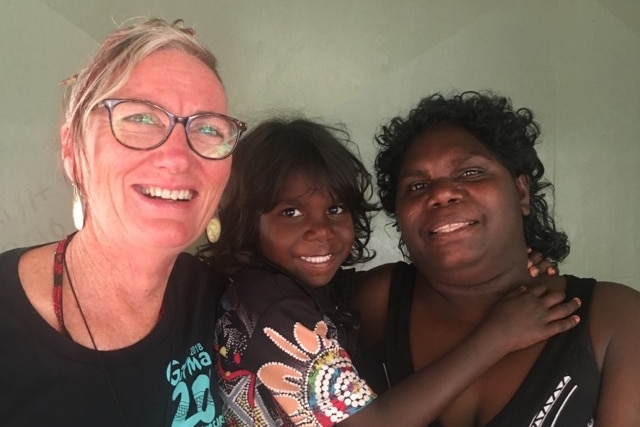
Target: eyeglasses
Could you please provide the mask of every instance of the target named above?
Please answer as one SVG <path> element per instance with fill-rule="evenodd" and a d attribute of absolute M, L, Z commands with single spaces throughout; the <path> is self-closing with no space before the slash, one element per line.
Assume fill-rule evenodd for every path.
<path fill-rule="evenodd" d="M 213 160 L 226 158 L 233 152 L 241 135 L 247 128 L 244 122 L 231 117 L 215 113 L 204 113 L 196 114 L 186 117 L 180 117 L 155 104 L 145 101 L 126 99 L 106 99 L 100 104 L 108 110 L 112 134 L 119 143 L 126 147 L 136 150 L 152 150 L 162 145 L 169 137 L 176 123 L 180 123 L 184 126 L 187 142 L 192 151 L 204 158 Z"/>

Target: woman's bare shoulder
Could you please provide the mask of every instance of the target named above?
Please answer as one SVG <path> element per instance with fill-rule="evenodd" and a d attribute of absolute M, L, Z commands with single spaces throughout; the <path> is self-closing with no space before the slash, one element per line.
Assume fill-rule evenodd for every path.
<path fill-rule="evenodd" d="M 624 284 L 609 282 L 598 282 L 595 289 L 590 312 L 589 327 L 597 362 L 603 375 L 598 410 L 599 415 L 598 426 L 640 425 L 640 360 L 637 356 L 640 350 L 640 292 Z"/>
<path fill-rule="evenodd" d="M 356 284 L 354 288 L 353 304 L 353 308 L 359 312 L 361 321 L 361 332 L 360 337 L 361 345 L 366 348 L 373 344 L 382 337 L 387 317 L 389 287 L 394 264 L 384 264 L 367 271 L 359 272 L 356 279 Z"/>
<path fill-rule="evenodd" d="M 640 292 L 624 284 L 612 282 L 599 281 L 596 285 L 594 292 L 589 315 L 589 326 L 596 355 L 600 366 L 613 339 L 624 340 L 628 334 L 636 334 L 640 325 Z"/>
<path fill-rule="evenodd" d="M 368 306 L 367 302 L 373 299 L 377 299 L 382 298 L 387 299 L 390 282 L 394 264 L 383 264 L 366 271 L 361 271 L 356 275 L 355 294 L 355 302 L 356 308 L 361 305 Z"/>
<path fill-rule="evenodd" d="M 640 319 L 640 292 L 633 288 L 624 284 L 612 282 L 600 281 L 596 285 L 593 298 L 592 307 L 592 314 L 598 316 L 598 318 L 604 320 L 613 325 L 619 324 L 620 322 L 629 321 L 631 317 Z"/>

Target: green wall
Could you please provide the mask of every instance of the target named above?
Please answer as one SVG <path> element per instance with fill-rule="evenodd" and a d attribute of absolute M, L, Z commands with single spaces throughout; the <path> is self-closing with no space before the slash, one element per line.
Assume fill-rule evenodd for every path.
<path fill-rule="evenodd" d="M 364 160 L 370 165 L 374 155 L 373 135 L 382 121 L 409 110 L 426 93 L 459 89 L 492 89 L 510 96 L 516 106 L 532 107 L 543 129 L 543 141 L 539 148 L 547 173 L 556 186 L 555 214 L 558 225 L 569 234 L 573 252 L 561 268 L 563 272 L 626 283 L 640 289 L 640 226 L 637 221 L 640 196 L 640 2 L 628 0 L 553 0 L 527 1 L 469 0 L 394 1 L 304 0 L 225 1 L 205 0 L 186 2 L 127 0 L 96 1 L 80 0 L 3 0 L 1 7 L 0 48 L 2 55 L 0 121 L 0 249 L 58 239 L 70 230 L 70 192 L 60 172 L 56 136 L 61 89 L 56 83 L 75 71 L 115 23 L 133 16 L 153 14 L 170 19 L 182 17 L 219 56 L 223 79 L 228 90 L 233 114 L 253 123 L 277 111 L 296 111 L 348 125 Z M 395 233 L 381 214 L 373 244 L 379 255 L 372 264 L 399 259 Z"/>

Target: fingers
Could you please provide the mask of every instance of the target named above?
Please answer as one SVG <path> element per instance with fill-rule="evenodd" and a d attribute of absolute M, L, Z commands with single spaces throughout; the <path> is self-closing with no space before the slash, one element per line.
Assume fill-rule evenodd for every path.
<path fill-rule="evenodd" d="M 581 305 L 581 300 L 578 298 L 574 298 L 569 301 L 551 306 L 548 311 L 548 318 L 550 322 L 570 317 L 571 314 L 578 310 Z"/>
<path fill-rule="evenodd" d="M 547 260 L 540 252 L 536 252 L 529 248 L 527 250 L 528 257 L 527 266 L 529 273 L 532 277 L 536 277 L 541 274 L 554 275 L 558 274 L 557 263 Z"/>
<path fill-rule="evenodd" d="M 557 275 L 559 272 L 559 270 L 557 266 L 557 263 L 553 262 L 545 261 L 549 264 L 548 265 L 544 271 L 545 274 L 550 275 Z"/>
<path fill-rule="evenodd" d="M 512 290 L 504 296 L 506 298 L 510 298 L 515 297 L 522 294 L 526 292 L 538 298 L 542 297 L 544 295 L 548 292 L 548 286 L 541 284 L 534 284 L 529 287 L 522 285 L 517 288 Z"/>
<path fill-rule="evenodd" d="M 529 273 L 532 277 L 536 277 L 542 274 L 553 275 L 557 275 L 559 271 L 557 267 L 557 263 L 549 261 L 543 258 L 542 260 L 532 265 L 528 266 Z M 531 258 L 529 258 L 528 264 L 532 263 Z"/>
<path fill-rule="evenodd" d="M 540 317 L 539 331 L 541 335 L 537 338 L 546 339 L 574 328 L 581 321 L 580 316 L 573 314 L 581 305 L 581 301 L 578 297 L 565 302 L 556 303 L 547 308 L 546 313 Z M 564 294 L 560 292 L 550 292 L 539 299 L 541 300 L 548 299 L 545 303 L 555 300 Z"/>
<path fill-rule="evenodd" d="M 563 302 L 566 296 L 564 291 L 557 290 L 559 291 L 551 291 L 541 296 L 540 298 L 547 308 L 550 308 L 554 306 Z"/>
<path fill-rule="evenodd" d="M 539 298 L 546 294 L 547 294 L 548 288 L 547 286 L 540 284 L 535 284 L 526 289 L 529 293 Z"/>
<path fill-rule="evenodd" d="M 519 286 L 492 307 L 482 323 L 482 329 L 488 336 L 489 341 L 495 339 L 498 345 L 502 345 L 510 351 L 521 349 L 573 328 L 580 322 L 580 317 L 574 313 L 581 307 L 581 299 L 575 298 L 565 301 L 565 291 L 549 291 L 546 285 L 533 285 L 528 289 Z"/>
<path fill-rule="evenodd" d="M 533 268 L 544 259 L 541 253 L 537 252 L 533 252 L 531 248 L 528 248 L 527 251 L 528 257 L 527 268 L 531 270 Z"/>
<path fill-rule="evenodd" d="M 565 295 L 564 291 L 556 290 L 558 291 L 548 291 L 548 286 L 537 284 L 525 289 L 528 293 L 540 299 L 543 303 L 545 307 L 550 308 L 558 304 L 562 303 L 565 299 Z M 522 286 L 512 292 L 508 295 L 514 294 L 512 295 L 516 296 L 522 293 Z M 577 306 L 575 309 L 571 311 L 571 312 L 578 308 Z"/>
<path fill-rule="evenodd" d="M 566 331 L 571 329 L 578 325 L 581 319 L 578 315 L 571 315 L 571 316 L 560 319 L 552 322 L 547 325 L 547 331 L 550 337 Z"/>
<path fill-rule="evenodd" d="M 504 295 L 504 299 L 508 299 L 519 296 L 520 295 L 526 292 L 528 292 L 528 288 L 524 285 L 520 285 L 520 286 L 510 291 L 506 294 Z"/>

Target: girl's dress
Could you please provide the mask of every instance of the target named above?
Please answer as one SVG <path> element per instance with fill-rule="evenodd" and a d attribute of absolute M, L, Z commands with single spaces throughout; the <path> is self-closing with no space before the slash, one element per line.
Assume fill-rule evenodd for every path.
<path fill-rule="evenodd" d="M 216 349 L 219 354 L 218 365 L 219 389 L 225 401 L 223 410 L 229 426 L 331 426 L 362 409 L 376 397 L 365 381 L 358 376 L 347 351 L 355 349 L 357 321 L 343 305 L 345 292 L 354 272 L 350 270 L 341 270 L 330 284 L 317 288 L 307 287 L 269 263 L 263 262 L 253 267 L 246 268 L 234 277 L 220 304 L 216 329 Z"/>

